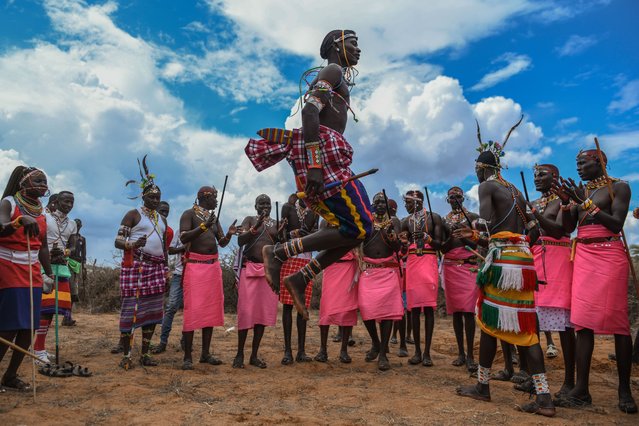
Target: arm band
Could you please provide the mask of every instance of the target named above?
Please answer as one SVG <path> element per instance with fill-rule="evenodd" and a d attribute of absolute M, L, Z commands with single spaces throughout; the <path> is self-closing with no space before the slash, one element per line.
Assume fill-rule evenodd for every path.
<path fill-rule="evenodd" d="M 306 103 L 310 104 L 316 107 L 320 113 L 322 111 L 325 105 L 324 104 L 318 97 L 310 95 L 306 100 Z"/>
<path fill-rule="evenodd" d="M 312 168 L 322 168 L 321 155 L 320 145 L 319 142 L 312 142 L 304 144 L 305 146 L 307 157 L 307 168 L 311 169 Z"/>

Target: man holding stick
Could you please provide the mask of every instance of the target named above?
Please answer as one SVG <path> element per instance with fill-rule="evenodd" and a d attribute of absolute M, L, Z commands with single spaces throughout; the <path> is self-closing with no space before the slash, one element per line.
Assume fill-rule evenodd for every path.
<path fill-rule="evenodd" d="M 595 334 L 614 334 L 615 348 L 619 381 L 618 390 L 619 401 L 618 408 L 625 413 L 637 413 L 637 406 L 632 396 L 630 385 L 632 346 L 628 316 L 627 286 L 629 265 L 627 247 L 622 239 L 623 225 L 628 211 L 631 193 L 628 183 L 609 177 L 606 172 L 607 156 L 598 148 L 580 151 L 577 157 L 577 171 L 584 184 L 577 185 L 572 179 L 564 180 L 554 186 L 555 192 L 561 200 L 561 219 L 567 233 L 571 232 L 577 227 L 578 236 L 573 245 L 573 272 L 570 320 L 577 333 L 576 354 L 577 377 L 574 389 L 557 399 L 557 405 L 568 407 L 583 407 L 591 404 L 592 400 L 589 390 L 589 375 Z"/>
<path fill-rule="evenodd" d="M 303 252 L 320 251 L 319 255 L 298 272 L 284 278 L 284 284 L 291 295 L 296 308 L 306 320 L 309 315 L 304 304 L 304 295 L 307 284 L 325 268 L 335 262 L 363 241 L 372 230 L 372 215 L 370 211 L 370 202 L 363 186 L 358 180 L 346 181 L 354 175 L 349 167 L 352 162 L 353 149 L 343 136 L 350 108 L 350 90 L 354 85 L 356 71 L 353 67 L 358 63 L 361 52 L 355 32 L 350 30 L 334 30 L 327 34 L 320 47 L 320 56 L 329 62 L 314 77 L 304 98 L 305 104 L 302 110 L 302 128 L 291 131 L 276 129 L 265 129 L 257 133 L 265 139 L 259 140 L 250 140 L 245 150 L 256 169 L 261 171 L 286 158 L 293 168 L 298 189 L 306 192 L 306 201 L 311 208 L 333 226 L 324 228 L 313 234 L 299 238 L 295 238 L 283 244 L 265 246 L 263 255 L 267 279 L 273 288 L 279 288 L 280 269 L 287 259 Z M 327 184 L 345 182 L 329 189 Z M 314 70 L 310 70 L 303 77 L 308 77 Z"/>
<path fill-rule="evenodd" d="M 180 221 L 180 239 L 187 249 L 183 258 L 183 292 L 184 312 L 183 333 L 185 346 L 182 370 L 193 370 L 192 353 L 194 330 L 202 328 L 202 344 L 200 362 L 219 366 L 223 362 L 213 356 L 209 351 L 214 326 L 224 326 L 224 298 L 222 272 L 218 259 L 218 246 L 225 247 L 236 232 L 235 221 L 230 227 L 226 234 L 224 234 L 217 216 L 211 212 L 217 207 L 217 190 L 210 186 L 204 186 L 198 190 L 196 203 L 182 214 Z"/>

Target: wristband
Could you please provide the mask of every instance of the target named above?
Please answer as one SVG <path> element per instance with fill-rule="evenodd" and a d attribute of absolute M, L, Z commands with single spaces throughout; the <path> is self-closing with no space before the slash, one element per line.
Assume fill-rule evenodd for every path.
<path fill-rule="evenodd" d="M 208 229 L 206 225 L 204 224 L 206 223 L 200 223 L 199 228 L 204 232 L 206 232 Z"/>
<path fill-rule="evenodd" d="M 581 205 L 582 209 L 585 210 L 589 210 L 593 204 L 592 200 L 589 198 L 587 198 Z"/>
<path fill-rule="evenodd" d="M 537 227 L 538 221 L 536 220 L 531 220 L 525 226 L 528 231 L 532 230 L 536 225 Z"/>
<path fill-rule="evenodd" d="M 315 168 L 320 169 L 322 168 L 321 157 L 320 142 L 310 142 L 305 144 L 306 153 L 307 159 L 307 168 L 310 169 Z"/>
<path fill-rule="evenodd" d="M 480 235 L 479 231 L 475 230 L 473 230 L 471 235 L 470 240 L 474 242 L 478 242 L 480 238 Z"/>

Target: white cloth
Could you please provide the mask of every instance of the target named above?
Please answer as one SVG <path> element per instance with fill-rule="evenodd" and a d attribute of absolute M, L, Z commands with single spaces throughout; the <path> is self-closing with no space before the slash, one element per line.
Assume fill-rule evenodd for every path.
<path fill-rule="evenodd" d="M 159 214 L 157 214 L 157 224 L 152 221 L 142 210 L 141 208 L 137 208 L 138 211 L 141 217 L 140 221 L 131 230 L 129 241 L 134 242 L 145 235 L 147 239 L 145 246 L 141 248 L 141 251 L 150 255 L 161 257 L 164 257 L 164 246 L 165 224 Z"/>
<path fill-rule="evenodd" d="M 183 271 L 182 257 L 183 253 L 180 253 L 172 256 L 173 271 L 175 275 L 182 275 Z M 180 239 L 179 235 L 175 235 L 170 245 L 170 247 L 178 249 L 184 246 Z"/>
<path fill-rule="evenodd" d="M 70 236 L 77 233 L 77 226 L 76 222 L 57 210 L 56 212 L 45 214 L 47 226 L 47 241 L 49 250 L 51 251 L 55 243 L 57 247 L 62 250 L 66 249 Z"/>

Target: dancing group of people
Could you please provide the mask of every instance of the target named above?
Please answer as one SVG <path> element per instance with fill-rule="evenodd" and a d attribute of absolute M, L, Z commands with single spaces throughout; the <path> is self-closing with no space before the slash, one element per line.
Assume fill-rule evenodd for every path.
<path fill-rule="evenodd" d="M 590 405 L 589 376 L 595 334 L 614 334 L 619 384 L 619 409 L 630 414 L 638 411 L 630 389 L 632 350 L 627 294 L 629 258 L 622 230 L 630 202 L 629 184 L 606 175 L 607 156 L 599 149 L 578 151 L 575 164 L 582 183 L 563 178 L 552 163 L 534 166 L 534 183 L 541 196 L 532 202 L 500 173 L 506 143 L 524 117 L 512 127 L 502 142 L 484 142 L 477 122 L 478 152 L 475 170 L 479 183 L 479 213 L 464 208 L 464 190 L 454 185 L 446 196 L 452 210 L 442 216 L 423 206 L 429 192 L 414 188 L 402 196 L 408 216 L 400 220 L 396 215 L 398 204 L 381 191 L 370 200 L 362 183 L 350 170 L 354 150 L 343 136 L 360 50 L 355 32 L 347 30 L 330 31 L 321 44 L 320 54 L 329 64 L 303 74 L 310 87 L 301 100 L 302 128 L 293 130 L 270 128 L 259 130 L 260 139 L 250 139 L 244 151 L 258 172 L 286 159 L 294 171 L 297 190 L 272 219 L 270 197 L 263 193 L 255 199 L 256 214 L 224 230 L 218 219 L 218 191 L 210 185 L 199 189 L 193 207 L 183 212 L 176 232 L 167 225 L 169 209 L 143 158 L 140 172 L 141 206 L 124 214 L 114 245 L 123 252 L 120 280 L 120 342 L 113 352 L 124 353 L 119 365 L 127 370 L 134 366 L 131 350 L 134 330 L 141 328 L 141 365 L 158 365 L 152 354 L 166 351 L 174 315 L 180 304 L 184 309 L 182 337 L 184 371 L 193 369 L 193 331 L 202 330 L 201 363 L 222 364 L 210 351 L 213 328 L 224 326 L 224 290 L 218 248 L 227 246 L 236 235 L 239 248 L 234 267 L 237 277 L 237 350 L 232 367 L 244 368 L 244 348 L 249 330 L 254 330 L 249 364 L 263 369 L 267 364 L 257 355 L 265 327 L 275 325 L 280 301 L 284 334 L 283 365 L 313 360 L 306 354 L 305 339 L 313 283 L 322 281 L 319 319 L 321 342 L 315 361 L 327 362 L 329 325 L 338 325 L 342 344 L 338 360 L 349 364 L 348 341 L 360 313 L 372 342 L 365 358 L 383 371 L 391 368 L 387 354 L 394 323 L 400 332 L 400 356 L 408 357 L 406 323 L 411 323 L 415 350 L 408 363 L 432 366 L 431 352 L 439 285 L 444 287 L 447 312 L 452 315 L 459 355 L 452 364 L 465 367 L 477 377 L 477 384 L 456 388 L 457 395 L 490 402 L 490 379 L 522 378 L 521 388 L 537 396 L 519 410 L 551 417 L 558 406 L 574 408 Z M 64 291 L 64 257 L 73 242 L 47 239 L 50 226 L 60 228 L 60 221 L 45 224 L 39 199 L 47 190 L 46 177 L 41 170 L 24 168 L 15 170 L 0 206 L 0 319 L 0 336 L 28 349 L 30 312 L 41 322 L 40 330 L 48 328 L 45 299 L 37 304 L 43 280 L 57 279 L 59 293 Z M 553 398 L 547 381 L 539 332 L 559 332 L 565 367 L 564 382 Z M 505 370 L 490 374 L 499 339 L 507 361 Z M 1 384 L 16 387 L 16 366 L 13 360 Z M 298 347 L 294 358 L 291 340 L 294 309 L 297 313 Z M 475 323 L 481 328 L 478 363 L 473 352 Z M 514 373 L 510 354 L 517 348 L 522 372 Z M 64 203 L 72 194 L 58 194 L 59 214 L 69 214 Z M 152 348 L 151 341 L 157 324 L 163 325 L 159 344 Z M 179 265 L 169 273 L 169 256 L 178 255 Z M 421 337 L 422 312 L 424 320 L 424 348 Z M 164 312 L 165 290 L 170 291 Z M 0 345 L 0 356 L 8 347 Z"/>

